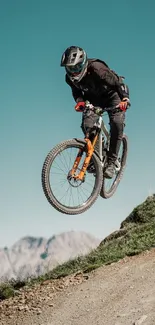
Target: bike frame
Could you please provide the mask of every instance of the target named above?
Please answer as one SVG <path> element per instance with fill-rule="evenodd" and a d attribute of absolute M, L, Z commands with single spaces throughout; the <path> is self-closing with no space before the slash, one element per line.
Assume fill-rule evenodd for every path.
<path fill-rule="evenodd" d="M 77 155 L 72 168 L 69 174 L 74 179 L 83 181 L 87 168 L 92 157 L 93 153 L 95 149 L 95 145 L 98 139 L 99 139 L 99 152 L 96 152 L 97 156 L 98 155 L 101 162 L 102 164 L 103 162 L 103 136 L 104 138 L 104 144 L 106 144 L 105 148 L 106 147 L 108 150 L 110 138 L 110 134 L 103 120 L 103 112 L 101 116 L 101 114 L 99 114 L 99 118 L 97 123 L 95 125 L 97 129 L 97 133 L 94 138 L 92 142 L 91 141 L 89 138 L 90 137 L 85 137 L 84 140 L 86 143 L 87 148 L 86 149 L 87 153 L 82 167 L 79 173 L 80 174 L 75 175 L 77 169 L 83 154 L 83 149 L 79 149 L 79 151 Z"/>
<path fill-rule="evenodd" d="M 99 151 L 98 156 L 99 154 L 100 161 L 103 161 L 103 136 L 104 138 L 104 144 L 106 144 L 106 148 L 109 149 L 110 135 L 110 134 L 106 126 L 102 116 L 100 116 L 99 119 L 98 124 L 100 131 L 98 135 L 99 143 Z"/>

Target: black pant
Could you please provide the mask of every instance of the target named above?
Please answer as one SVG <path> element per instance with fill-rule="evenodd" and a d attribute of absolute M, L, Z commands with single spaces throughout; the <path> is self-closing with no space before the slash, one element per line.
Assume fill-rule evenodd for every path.
<path fill-rule="evenodd" d="M 121 102 L 119 101 L 121 101 L 118 95 L 115 93 L 113 97 L 110 99 L 108 105 L 105 107 L 109 109 L 108 110 L 109 119 L 110 131 L 111 138 L 110 139 L 109 157 L 109 161 L 111 160 L 115 161 L 117 158 L 119 151 L 123 134 L 125 123 L 125 112 L 122 111 L 115 107 Z M 87 133 L 85 132 L 90 132 L 93 127 L 93 125 L 99 117 L 94 113 L 93 112 L 89 115 L 88 115 L 83 114 L 82 123 L 81 127 L 84 133 L 85 134 Z"/>
<path fill-rule="evenodd" d="M 111 160 L 115 161 L 117 158 L 119 151 L 123 134 L 125 123 L 125 112 L 121 111 L 117 111 L 114 109 L 113 111 L 108 113 L 109 114 L 110 124 L 110 132 L 111 136 L 110 141 L 109 156 L 109 160 Z"/>

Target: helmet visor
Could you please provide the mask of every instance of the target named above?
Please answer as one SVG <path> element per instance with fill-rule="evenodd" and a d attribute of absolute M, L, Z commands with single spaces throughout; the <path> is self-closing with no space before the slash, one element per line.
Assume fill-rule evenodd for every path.
<path fill-rule="evenodd" d="M 73 66 L 66 66 L 66 70 L 71 74 L 75 74 L 74 73 L 76 74 L 81 73 L 85 66 L 85 62 L 80 62 L 82 63 L 79 63 Z"/>

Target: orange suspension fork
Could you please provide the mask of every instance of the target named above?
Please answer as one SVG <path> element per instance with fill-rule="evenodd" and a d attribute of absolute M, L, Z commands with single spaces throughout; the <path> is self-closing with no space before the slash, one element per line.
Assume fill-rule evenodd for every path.
<path fill-rule="evenodd" d="M 78 167 L 79 164 L 82 157 L 83 150 L 81 149 L 79 149 L 79 151 L 77 155 L 72 168 L 70 172 L 71 175 L 74 176 Z"/>
<path fill-rule="evenodd" d="M 94 149 L 98 136 L 97 134 L 92 142 L 87 138 L 85 138 L 85 140 L 87 144 L 87 153 L 82 167 L 81 170 L 78 175 L 75 175 L 75 173 L 80 162 L 82 155 L 83 150 L 81 149 L 80 149 L 73 165 L 73 167 L 70 173 L 75 179 L 79 180 L 83 180 L 84 176 L 90 161 L 93 153 L 94 151 Z"/>

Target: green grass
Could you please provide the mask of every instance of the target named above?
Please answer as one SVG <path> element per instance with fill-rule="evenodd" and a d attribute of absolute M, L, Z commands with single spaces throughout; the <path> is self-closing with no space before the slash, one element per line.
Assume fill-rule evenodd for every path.
<path fill-rule="evenodd" d="M 87 273 L 103 265 L 107 265 L 118 261 L 126 256 L 130 256 L 138 254 L 155 246 L 155 197 L 153 196 L 152 198 L 148 198 L 145 202 L 133 210 L 129 217 L 128 216 L 121 225 L 121 229 L 107 237 L 97 248 L 87 255 L 71 260 L 63 264 L 58 266 L 51 271 L 37 278 L 33 278 L 29 279 L 24 282 L 15 281 L 11 281 L 6 284 L 0 285 L 0 299 L 7 299 L 17 294 L 19 288 L 25 285 L 29 285 L 30 286 L 36 283 L 42 282 L 46 280 L 58 279 L 77 272 L 82 271 L 83 273 Z"/>

